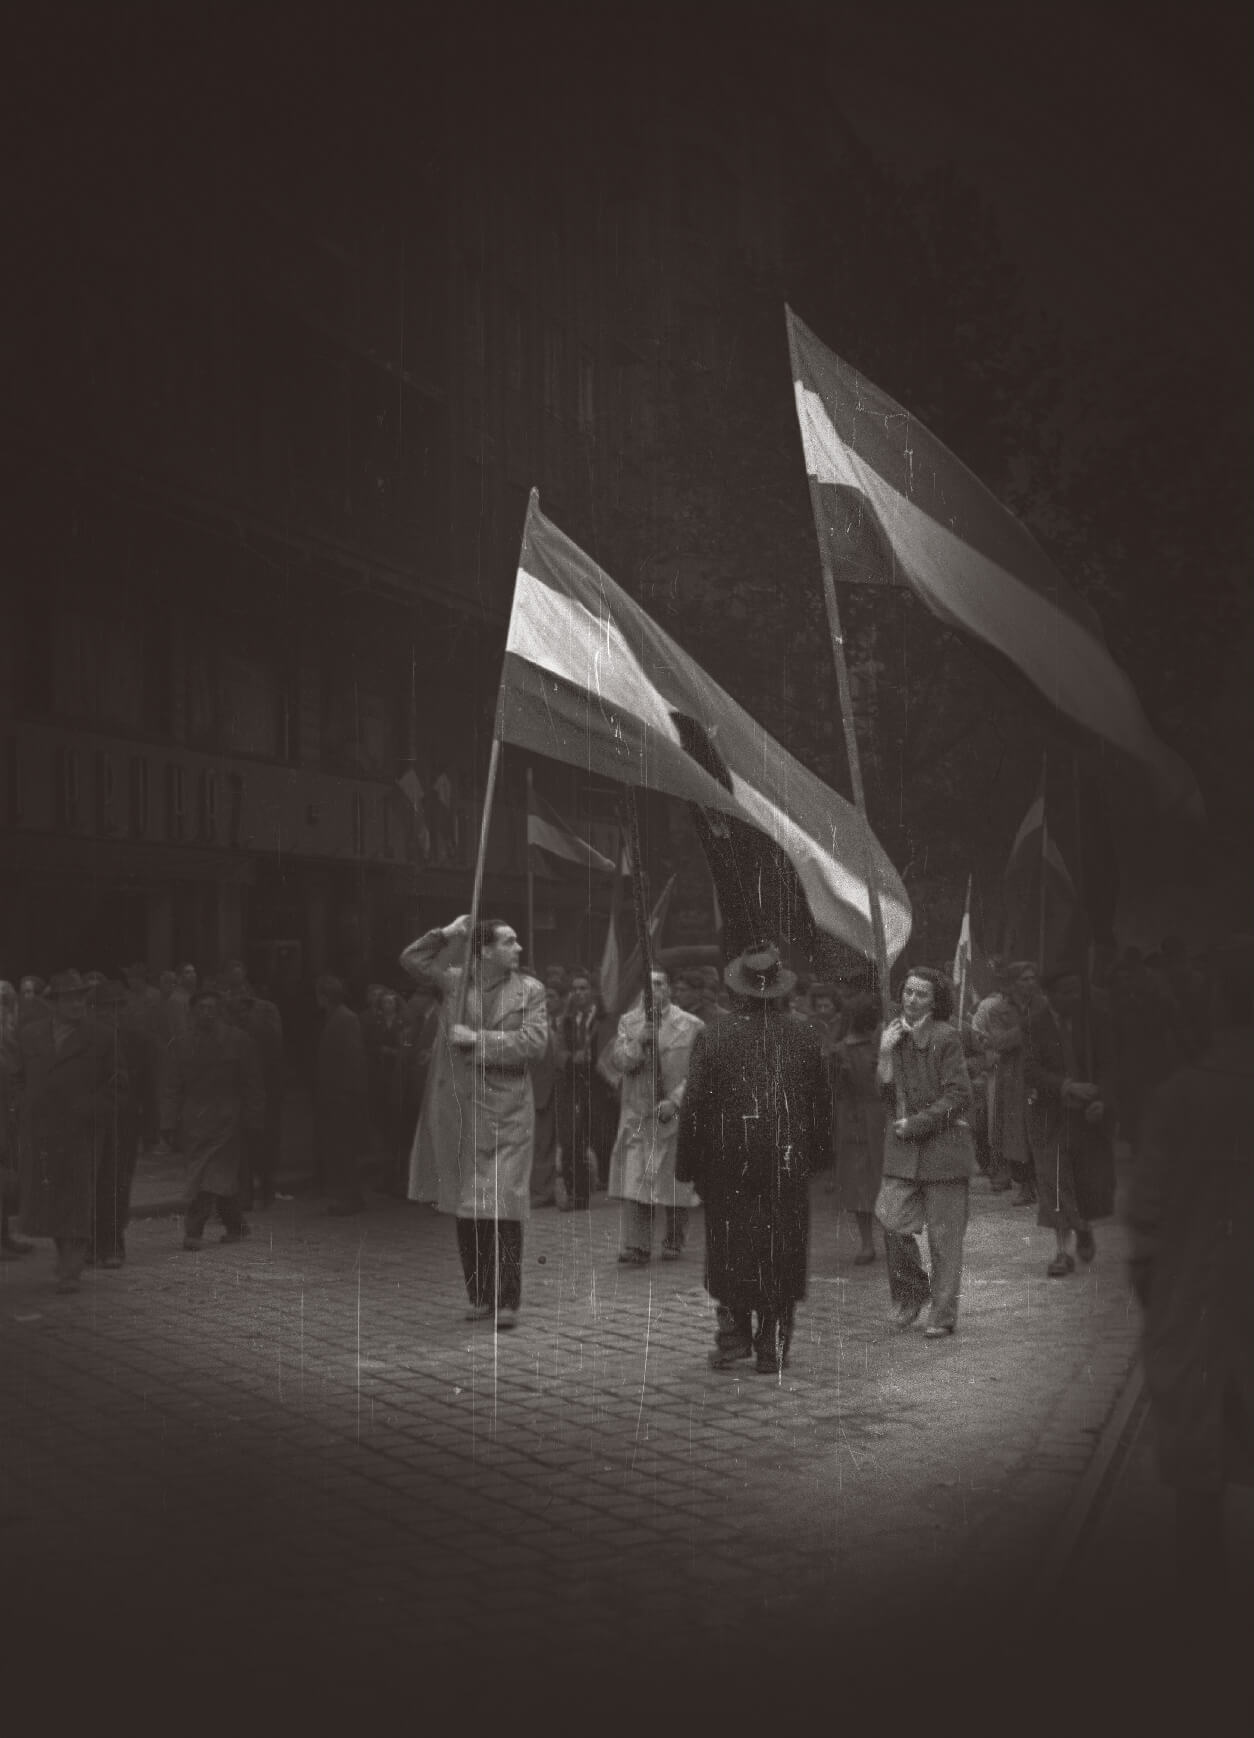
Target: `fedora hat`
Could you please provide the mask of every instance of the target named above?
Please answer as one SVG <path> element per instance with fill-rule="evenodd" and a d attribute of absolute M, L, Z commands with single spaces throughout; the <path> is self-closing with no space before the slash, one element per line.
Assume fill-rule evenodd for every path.
<path fill-rule="evenodd" d="M 746 997 L 765 1000 L 775 999 L 788 994 L 796 984 L 796 974 L 782 965 L 778 948 L 769 943 L 761 943 L 748 948 L 729 964 L 724 973 L 724 982 L 733 993 Z"/>

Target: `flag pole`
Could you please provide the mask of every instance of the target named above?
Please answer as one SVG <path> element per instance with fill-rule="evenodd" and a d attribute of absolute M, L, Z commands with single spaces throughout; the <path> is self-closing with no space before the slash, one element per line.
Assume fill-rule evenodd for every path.
<path fill-rule="evenodd" d="M 529 763 L 526 769 L 526 818 L 527 824 L 526 847 L 526 880 L 528 960 L 533 972 L 539 972 L 535 949 L 535 915 L 534 904 L 535 882 L 533 855 L 530 839 L 530 822 L 534 807 L 534 786 L 533 769 Z"/>
<path fill-rule="evenodd" d="M 472 951 L 474 931 L 479 921 L 485 859 L 501 750 L 500 719 L 498 710 L 497 727 L 493 735 L 487 773 L 469 918 L 470 930 L 467 940 L 465 961 L 458 985 L 454 1014 L 454 1024 L 464 1024 L 470 975 L 473 958 Z"/>
<path fill-rule="evenodd" d="M 642 972 L 642 1006 L 645 1022 L 653 1022 L 656 1016 L 652 980 L 653 963 L 640 840 L 638 792 L 636 786 L 627 786 L 626 809 L 635 919 Z M 658 1101 L 658 1046 L 656 1036 L 650 1048 L 654 1103 Z"/>
<path fill-rule="evenodd" d="M 882 908 L 874 861 L 874 846 L 867 811 L 860 756 L 854 722 L 851 692 L 842 627 L 831 559 L 823 536 L 818 534 L 824 596 L 836 674 L 844 737 L 854 802 L 862 824 L 866 876 L 875 959 L 883 1018 L 887 1024 L 891 1012 L 887 947 Z M 807 474 L 817 534 L 822 523 L 817 478 Z"/>
<path fill-rule="evenodd" d="M 1046 955 L 1048 854 L 1048 817 L 1047 752 L 1043 757 L 1041 784 L 1042 800 L 1040 877 L 1038 927 L 1038 952 L 1039 970 L 1043 978 L 1047 968 Z"/>
<path fill-rule="evenodd" d="M 966 1003 L 966 994 L 970 967 L 971 933 L 971 900 L 973 880 L 973 872 L 969 872 L 964 910 L 964 925 L 967 931 L 968 947 L 963 956 L 959 983 L 958 1024 L 961 1029 Z"/>

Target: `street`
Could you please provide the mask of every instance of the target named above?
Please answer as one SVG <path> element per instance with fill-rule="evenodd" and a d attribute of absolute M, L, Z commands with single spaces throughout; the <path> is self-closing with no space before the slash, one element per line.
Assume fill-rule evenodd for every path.
<path fill-rule="evenodd" d="M 192 1684 L 219 1679 L 295 1695 L 322 1680 L 350 1686 L 361 1668 L 427 1673 L 517 1661 L 544 1677 L 615 1673 L 623 1648 L 684 1683 L 697 1655 L 750 1666 L 819 1636 L 842 1639 L 832 1689 L 843 1701 L 877 1691 L 877 1642 L 903 1621 L 982 1656 L 1008 1611 L 1027 1611 L 1037 1570 L 1127 1376 L 1138 1327 L 1115 1224 L 1099 1228 L 1098 1260 L 1066 1283 L 1045 1279 L 1049 1234 L 975 1182 L 960 1332 L 948 1343 L 887 1329 L 885 1264 L 854 1268 L 855 1234 L 838 1220 L 822 1179 L 814 1181 L 811 1280 L 784 1379 L 708 1370 L 713 1311 L 701 1286 L 700 1213 L 683 1260 L 638 1270 L 617 1265 L 615 1205 L 599 1197 L 588 1215 L 537 1212 L 526 1230 L 522 1318 L 510 1336 L 467 1322 L 451 1223 L 427 1208 L 374 1195 L 366 1214 L 336 1222 L 308 1197 L 255 1213 L 249 1242 L 184 1254 L 176 1218 L 134 1222 L 124 1271 L 89 1271 L 78 1297 L 53 1295 L 49 1250 L 0 1268 L 4 1553 L 11 1634 L 74 1636 L 77 1660 L 142 1655 L 144 1673 Z M 1166 1574 L 1167 1534 L 1137 1557 L 1139 1591 Z"/>

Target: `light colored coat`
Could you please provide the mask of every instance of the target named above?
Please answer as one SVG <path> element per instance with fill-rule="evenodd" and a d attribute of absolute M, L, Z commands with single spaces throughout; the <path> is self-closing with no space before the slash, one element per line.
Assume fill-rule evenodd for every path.
<path fill-rule="evenodd" d="M 535 979 L 517 972 L 483 992 L 472 975 L 466 1000 L 465 1023 L 479 1031 L 475 1051 L 454 1048 L 449 1039 L 463 967 L 451 963 L 465 944 L 446 942 L 440 929 L 427 933 L 400 957 L 405 970 L 441 996 L 439 1027 L 410 1158 L 408 1198 L 434 1203 L 440 1211 L 465 1218 L 528 1219 L 535 1119 L 531 1068 L 547 1054 L 548 1030 L 544 987 Z"/>
<path fill-rule="evenodd" d="M 629 1010 L 620 1019 L 611 1059 L 612 1069 L 623 1081 L 619 1128 L 611 1155 L 608 1194 L 646 1204 L 687 1208 L 697 1199 L 691 1184 L 676 1182 L 675 1167 L 679 1117 L 663 1124 L 656 1114 L 663 1097 L 679 1108 L 683 1101 L 691 1048 L 703 1022 L 672 1004 L 658 1023 L 656 1043 L 658 1061 L 655 1097 L 654 1072 L 640 1039 L 645 1017 L 640 1005 Z"/>

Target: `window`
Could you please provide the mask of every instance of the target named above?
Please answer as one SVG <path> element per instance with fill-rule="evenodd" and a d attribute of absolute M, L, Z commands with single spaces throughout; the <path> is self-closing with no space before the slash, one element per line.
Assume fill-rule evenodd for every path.
<path fill-rule="evenodd" d="M 264 624 L 240 621 L 197 624 L 187 635 L 187 733 L 192 746 L 276 760 L 288 759 L 288 675 L 276 641 Z"/>
<path fill-rule="evenodd" d="M 139 622 L 75 603 L 56 610 L 53 629 L 53 706 L 56 714 L 138 734 L 145 726 L 145 634 Z"/>
<path fill-rule="evenodd" d="M 396 731 L 398 701 L 396 686 L 377 660 L 352 650 L 330 652 L 324 664 L 322 758 L 325 769 L 346 774 L 386 779 L 394 776 L 397 754 Z"/>

